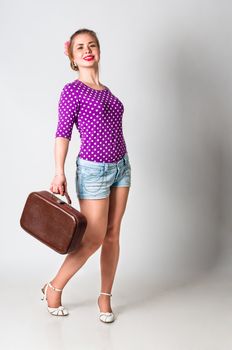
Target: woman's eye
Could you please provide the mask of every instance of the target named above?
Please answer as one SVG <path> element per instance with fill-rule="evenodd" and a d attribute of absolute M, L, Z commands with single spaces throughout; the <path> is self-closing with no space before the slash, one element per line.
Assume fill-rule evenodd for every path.
<path fill-rule="evenodd" d="M 97 47 L 96 46 L 95 44 L 93 44 L 89 46 L 93 47 Z M 77 48 L 78 50 L 83 49 L 83 47 L 79 47 Z"/>

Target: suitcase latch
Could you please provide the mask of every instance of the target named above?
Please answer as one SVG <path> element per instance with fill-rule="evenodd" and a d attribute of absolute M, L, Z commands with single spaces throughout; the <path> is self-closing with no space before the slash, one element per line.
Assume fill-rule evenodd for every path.
<path fill-rule="evenodd" d="M 66 202 L 62 200 L 58 199 L 57 202 L 60 204 L 66 204 Z"/>

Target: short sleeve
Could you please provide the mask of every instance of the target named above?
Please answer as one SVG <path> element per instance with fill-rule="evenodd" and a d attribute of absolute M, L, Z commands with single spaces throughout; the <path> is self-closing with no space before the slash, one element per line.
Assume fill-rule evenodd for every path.
<path fill-rule="evenodd" d="M 59 101 L 58 106 L 58 119 L 57 126 L 55 134 L 55 138 L 58 137 L 62 137 L 67 138 L 71 141 L 73 126 L 76 121 L 77 122 L 78 115 L 79 109 L 79 101 L 77 96 L 77 92 L 73 89 L 73 86 L 69 83 L 68 82 L 63 88 L 61 92 Z"/>

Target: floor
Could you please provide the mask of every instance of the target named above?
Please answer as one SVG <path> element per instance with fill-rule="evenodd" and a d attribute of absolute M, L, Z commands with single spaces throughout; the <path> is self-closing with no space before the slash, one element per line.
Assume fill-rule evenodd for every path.
<path fill-rule="evenodd" d="M 112 296 L 112 308 L 118 318 L 111 324 L 102 323 L 98 318 L 97 295 L 93 289 L 83 283 L 78 287 L 78 281 L 74 281 L 71 288 L 67 288 L 62 300 L 70 312 L 69 316 L 63 317 L 50 316 L 46 308 L 46 304 L 40 300 L 40 286 L 37 278 L 31 278 L 15 285 L 11 283 L 2 283 L 1 314 L 1 332 L 0 343 L 1 349 L 8 350 L 47 350 L 71 350 L 76 349 L 85 350 L 125 350 L 149 349 L 164 350 L 232 350 L 232 279 L 229 273 L 219 269 L 210 273 L 202 279 L 188 285 L 156 293 L 151 290 L 135 290 L 129 285 L 125 285 L 124 294 L 115 292 L 116 294 Z"/>

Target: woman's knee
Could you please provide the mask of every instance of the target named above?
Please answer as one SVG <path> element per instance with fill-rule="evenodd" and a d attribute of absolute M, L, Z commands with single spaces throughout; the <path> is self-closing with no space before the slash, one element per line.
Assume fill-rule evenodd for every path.
<path fill-rule="evenodd" d="M 88 253 L 92 254 L 91 253 L 96 251 L 102 244 L 104 237 L 103 239 L 103 235 L 97 235 L 91 234 L 93 235 L 88 235 L 85 237 L 83 237 L 81 244 L 82 245 L 82 249 Z"/>
<path fill-rule="evenodd" d="M 87 259 L 99 248 L 100 244 L 101 243 L 89 241 L 86 240 L 81 242 L 79 248 L 70 253 L 70 257 L 71 256 L 79 260 L 80 259 Z"/>
<path fill-rule="evenodd" d="M 84 241 L 84 246 L 87 252 L 88 251 L 91 255 L 91 253 L 96 251 L 102 244 L 102 240 L 89 240 L 85 242 Z"/>
<path fill-rule="evenodd" d="M 120 225 L 111 225 L 113 226 L 108 226 L 106 234 L 104 238 L 104 243 L 110 243 L 112 244 L 117 243 L 115 244 L 119 243 L 120 227 Z"/>

